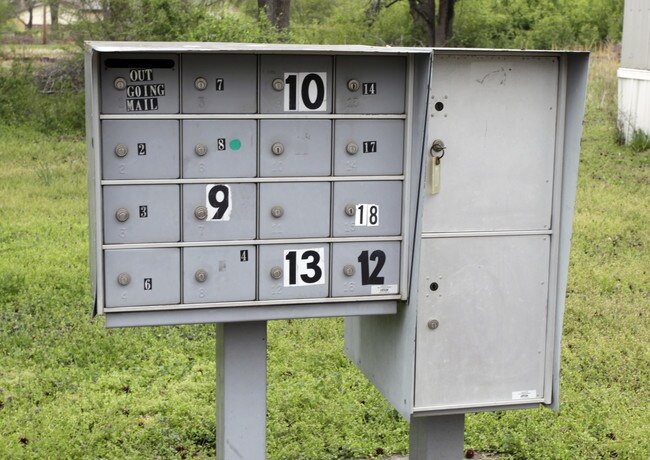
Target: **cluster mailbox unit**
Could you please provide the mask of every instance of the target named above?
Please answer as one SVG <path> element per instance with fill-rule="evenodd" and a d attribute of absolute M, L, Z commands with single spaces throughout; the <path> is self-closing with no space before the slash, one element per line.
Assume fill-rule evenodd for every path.
<path fill-rule="evenodd" d="M 227 330 L 222 325 L 261 324 L 252 336 L 265 340 L 265 320 L 346 315 L 346 353 L 411 424 L 412 458 L 435 458 L 432 449 L 462 449 L 462 414 L 471 411 L 558 404 L 559 353 L 588 58 L 587 53 L 444 49 L 178 43 L 88 43 L 86 52 L 91 264 L 96 313 L 105 314 L 107 327 L 213 322 L 221 324 L 221 384 L 219 424 L 232 420 L 233 431 L 218 433 L 218 449 L 237 444 L 247 450 L 252 432 L 264 438 L 263 427 L 253 431 L 228 408 L 242 402 L 246 389 L 228 390 L 248 379 L 227 362 L 242 359 L 232 348 L 247 348 L 246 328 Z M 265 348 L 258 346 L 247 366 L 265 368 Z M 443 420 L 454 434 L 445 441 L 445 428 L 428 423 Z M 265 417 L 262 394 L 257 418 Z M 259 459 L 260 451 L 250 450 L 248 455 Z"/>

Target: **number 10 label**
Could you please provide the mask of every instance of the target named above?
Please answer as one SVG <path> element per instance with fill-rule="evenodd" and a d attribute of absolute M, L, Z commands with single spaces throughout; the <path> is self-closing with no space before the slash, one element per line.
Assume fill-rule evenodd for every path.
<path fill-rule="evenodd" d="M 327 72 L 301 72 L 299 73 L 284 73 L 284 111 L 327 111 Z"/>

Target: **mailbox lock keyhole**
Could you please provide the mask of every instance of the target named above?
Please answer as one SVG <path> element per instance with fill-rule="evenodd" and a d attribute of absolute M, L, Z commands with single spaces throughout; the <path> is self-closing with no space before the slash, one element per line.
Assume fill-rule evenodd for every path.
<path fill-rule="evenodd" d="M 208 83 L 206 79 L 203 77 L 199 77 L 195 79 L 194 84 L 195 88 L 200 91 L 204 91 L 208 87 Z"/>
<path fill-rule="evenodd" d="M 359 150 L 359 148 L 357 144 L 353 142 L 351 142 L 347 144 L 346 148 L 346 152 L 351 155 L 355 155 Z"/>
<path fill-rule="evenodd" d="M 114 151 L 118 157 L 125 157 L 128 153 L 128 149 L 127 145 L 123 144 L 117 144 Z"/>
<path fill-rule="evenodd" d="M 281 206 L 275 205 L 277 206 L 273 206 L 271 210 L 271 215 L 276 218 L 278 218 L 282 217 L 284 212 L 282 206 Z"/>
<path fill-rule="evenodd" d="M 208 273 L 204 269 L 200 269 L 195 272 L 195 277 L 196 281 L 202 283 L 206 281 L 208 277 Z"/>
<path fill-rule="evenodd" d="M 125 90 L 127 86 L 127 82 L 125 78 L 121 77 L 117 77 L 114 81 L 114 88 L 120 91 Z"/>
<path fill-rule="evenodd" d="M 273 154 L 278 155 L 280 155 L 284 153 L 284 147 L 282 143 L 277 142 L 273 144 L 271 148 Z"/>
<path fill-rule="evenodd" d="M 116 220 L 120 222 L 126 222 L 129 218 L 129 211 L 125 208 L 120 208 L 116 211 L 115 216 Z"/>
<path fill-rule="evenodd" d="M 127 286 L 131 282 L 131 278 L 129 274 L 127 273 L 120 273 L 117 278 L 117 281 L 119 285 L 123 286 Z"/>
<path fill-rule="evenodd" d="M 274 268 L 273 266 L 270 272 L 271 277 L 276 280 L 280 279 L 283 275 L 283 271 L 281 267 L 275 266 Z"/>
<path fill-rule="evenodd" d="M 355 215 L 356 210 L 356 206 L 353 204 L 347 204 L 345 207 L 345 214 L 350 217 Z"/>

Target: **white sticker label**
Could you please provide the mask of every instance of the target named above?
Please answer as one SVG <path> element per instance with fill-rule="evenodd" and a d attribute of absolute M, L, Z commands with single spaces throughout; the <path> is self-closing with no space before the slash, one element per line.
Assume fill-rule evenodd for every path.
<path fill-rule="evenodd" d="M 374 295 L 380 295 L 397 294 L 398 292 L 398 285 L 372 285 L 371 288 L 371 294 Z"/>
<path fill-rule="evenodd" d="M 512 399 L 515 400 L 519 400 L 534 399 L 538 398 L 537 391 L 535 390 L 527 390 L 523 391 L 520 391 L 512 392 Z"/>
<path fill-rule="evenodd" d="M 379 226 L 379 206 L 376 204 L 356 204 L 355 221 L 355 226 Z"/>
<path fill-rule="evenodd" d="M 207 221 L 229 221 L 230 219 L 232 208 L 232 197 L 230 185 L 220 184 L 208 184 L 206 187 L 206 205 L 208 212 Z"/>
<path fill-rule="evenodd" d="M 304 286 L 325 284 L 324 248 L 320 248 L 312 248 L 301 250 L 284 250 L 284 286 Z"/>
<path fill-rule="evenodd" d="M 284 73 L 284 111 L 296 111 L 300 112 L 309 111 L 327 111 L 327 72 L 301 72 L 299 73 Z"/>

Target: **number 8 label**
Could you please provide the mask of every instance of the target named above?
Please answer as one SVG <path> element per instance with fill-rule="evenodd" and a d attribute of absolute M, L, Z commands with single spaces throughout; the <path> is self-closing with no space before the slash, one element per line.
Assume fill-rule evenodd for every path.
<path fill-rule="evenodd" d="M 327 72 L 302 72 L 300 73 L 285 73 L 284 101 L 284 111 L 327 111 Z"/>

